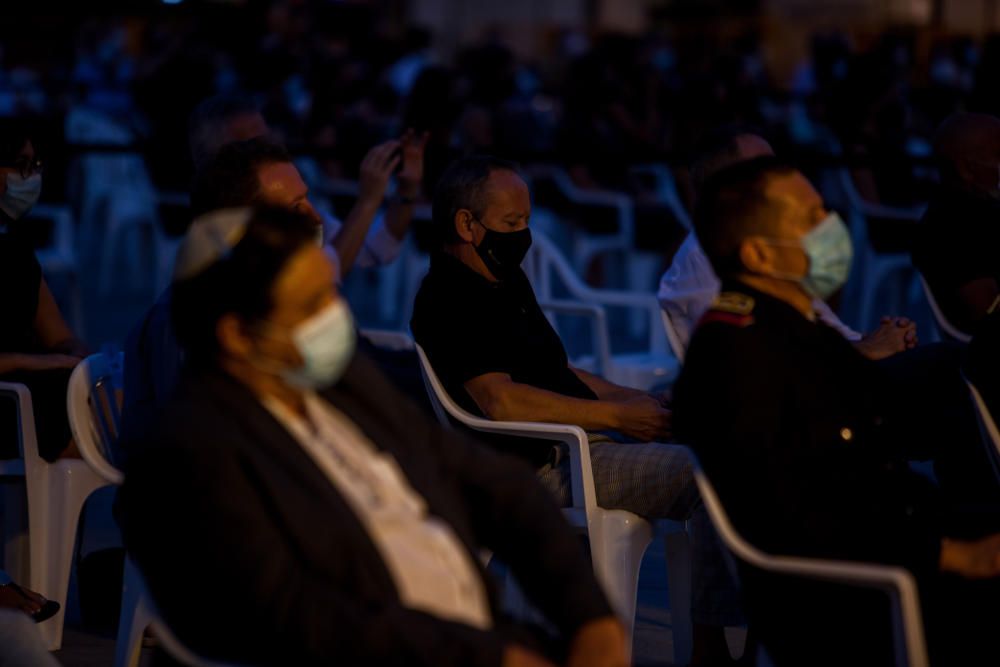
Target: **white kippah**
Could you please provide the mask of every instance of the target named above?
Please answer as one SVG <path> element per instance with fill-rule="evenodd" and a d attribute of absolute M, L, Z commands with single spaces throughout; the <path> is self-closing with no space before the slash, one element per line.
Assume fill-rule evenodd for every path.
<path fill-rule="evenodd" d="M 243 238 L 252 215 L 252 209 L 248 207 L 215 210 L 200 216 L 193 221 L 179 248 L 174 266 L 173 279 L 174 283 L 195 277 L 229 254 L 233 247 Z"/>

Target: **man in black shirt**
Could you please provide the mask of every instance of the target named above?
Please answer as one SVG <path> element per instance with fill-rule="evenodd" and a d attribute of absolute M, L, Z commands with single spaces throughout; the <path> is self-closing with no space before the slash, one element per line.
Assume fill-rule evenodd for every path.
<path fill-rule="evenodd" d="M 942 124 L 935 141 L 935 150 L 941 162 L 942 182 L 940 190 L 933 198 L 925 214 L 913 253 L 914 263 L 924 276 L 944 314 L 953 325 L 969 333 L 975 325 L 1000 299 L 1000 185 L 1000 119 L 984 114 L 961 113 L 951 117 Z"/>
<path fill-rule="evenodd" d="M 488 156 L 460 159 L 447 170 L 437 188 L 433 206 L 434 225 L 442 235 L 440 250 L 432 256 L 431 268 L 417 295 L 411 327 L 450 395 L 468 410 L 493 419 L 575 424 L 602 437 L 590 447 L 598 503 L 604 508 L 628 510 L 649 518 L 692 519 L 695 546 L 693 614 L 696 664 L 725 664 L 729 659 L 721 628 L 740 620 L 731 584 L 693 483 L 687 449 L 661 443 L 671 438 L 671 415 L 662 398 L 614 384 L 570 366 L 562 343 L 544 315 L 520 265 L 532 241 L 528 225 L 531 209 L 529 190 L 512 164 Z M 506 440 L 501 446 L 535 465 L 543 481 L 566 504 L 570 499 L 569 461 L 564 452 L 543 442 Z M 628 445 L 611 439 L 632 441 Z"/>
<path fill-rule="evenodd" d="M 751 542 L 768 552 L 901 565 L 918 578 L 931 655 L 946 664 L 990 664 L 987 634 L 1000 619 L 994 610 L 972 614 L 972 601 L 997 594 L 1000 571 L 1000 535 L 981 536 L 987 532 L 979 521 L 959 529 L 932 484 L 909 470 L 906 451 L 913 445 L 891 421 L 896 412 L 886 407 L 889 387 L 879 366 L 860 355 L 844 338 L 818 321 L 811 300 L 825 297 L 843 285 L 852 259 L 849 235 L 838 216 L 827 212 L 818 193 L 799 172 L 768 157 L 732 167 L 714 177 L 696 214 L 696 235 L 723 281 L 723 292 L 696 330 L 675 390 L 676 432 L 694 448 L 737 528 Z M 770 576 L 760 571 L 741 570 L 747 616 L 777 664 L 885 664 L 889 651 L 884 600 Z M 837 626 L 840 643 L 818 640 L 816 632 Z"/>

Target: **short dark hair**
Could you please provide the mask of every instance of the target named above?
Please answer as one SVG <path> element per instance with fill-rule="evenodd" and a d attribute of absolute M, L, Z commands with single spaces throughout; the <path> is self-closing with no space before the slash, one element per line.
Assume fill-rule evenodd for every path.
<path fill-rule="evenodd" d="M 458 239 L 454 224 L 455 214 L 462 209 L 467 209 L 480 216 L 486 204 L 486 184 L 493 171 L 508 171 L 519 174 L 519 167 L 513 162 L 488 155 L 478 155 L 458 159 L 447 168 L 440 179 L 435 190 L 432 207 L 432 220 L 441 244 L 452 242 Z"/>
<path fill-rule="evenodd" d="M 233 314 L 249 325 L 264 320 L 274 307 L 272 291 L 275 281 L 290 259 L 303 248 L 315 242 L 315 224 L 307 217 L 287 209 L 272 207 L 257 207 L 253 211 L 243 236 L 227 255 L 194 276 L 174 283 L 171 296 L 171 318 L 176 337 L 186 355 L 186 362 L 198 366 L 215 366 L 218 357 L 219 343 L 216 330 L 219 320 L 226 314 Z"/>
<path fill-rule="evenodd" d="M 712 175 L 731 164 L 739 148 L 738 139 L 745 136 L 757 136 L 766 139 L 758 128 L 747 124 L 739 123 L 734 123 L 717 127 L 706 134 L 698 144 L 690 164 L 691 179 L 695 190 L 701 190 Z"/>
<path fill-rule="evenodd" d="M 209 97 L 196 106 L 189 119 L 188 132 L 189 146 L 194 164 L 199 166 L 212 159 L 220 148 L 219 137 L 223 135 L 225 124 L 240 116 L 260 113 L 260 106 L 251 96 L 240 93 L 226 93 Z"/>
<path fill-rule="evenodd" d="M 27 119 L 13 117 L 0 119 L 0 165 L 5 166 L 12 165 L 16 160 L 27 142 L 32 139 L 33 133 L 32 125 Z"/>
<path fill-rule="evenodd" d="M 733 165 L 715 174 L 707 181 L 695 209 L 694 227 L 698 240 L 719 277 L 728 277 L 740 273 L 743 269 L 738 250 L 743 240 L 750 236 L 773 234 L 775 221 L 780 212 L 777 204 L 766 195 L 767 188 L 773 178 L 798 172 L 795 167 L 773 156 L 762 156 Z"/>
<path fill-rule="evenodd" d="M 260 167 L 271 164 L 292 162 L 292 158 L 284 147 L 264 137 L 259 137 L 229 144 L 223 147 L 217 156 L 201 168 L 196 176 L 191 198 L 192 211 L 195 216 L 217 209 L 249 206 L 257 203 L 260 190 L 258 171 Z"/>

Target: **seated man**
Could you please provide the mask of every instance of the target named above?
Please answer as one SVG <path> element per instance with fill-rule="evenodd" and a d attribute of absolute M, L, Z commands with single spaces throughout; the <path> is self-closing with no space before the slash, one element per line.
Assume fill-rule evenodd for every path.
<path fill-rule="evenodd" d="M 817 318 L 813 302 L 827 297 L 845 282 L 852 257 L 848 232 L 838 216 L 827 212 L 819 195 L 799 172 L 771 158 L 759 158 L 721 171 L 706 188 L 696 212 L 696 234 L 723 283 L 723 292 L 696 330 L 675 393 L 676 434 L 692 444 L 737 528 L 751 542 L 768 552 L 892 564 L 907 568 L 919 582 L 930 649 L 937 664 L 994 664 L 998 656 L 990 641 L 1000 618 L 992 601 L 984 613 L 974 600 L 996 600 L 1000 560 L 1000 537 L 984 522 L 957 523 L 928 481 L 910 471 L 905 460 L 912 443 L 897 437 L 881 367 L 869 360 Z M 777 664 L 853 664 L 864 654 L 864 664 L 886 664 L 889 650 L 884 597 L 871 598 L 742 569 L 747 617 Z M 817 640 L 817 633 L 833 627 L 844 641 Z"/>
<path fill-rule="evenodd" d="M 419 195 L 423 174 L 423 154 L 427 139 L 408 131 L 400 139 L 379 144 L 368 153 L 360 166 L 359 198 L 343 223 L 322 207 L 315 207 L 323 222 L 325 243 L 330 246 L 339 278 L 346 276 L 355 264 L 363 268 L 389 264 L 398 256 L 412 219 L 413 205 Z M 213 162 L 223 148 L 229 144 L 258 138 L 267 139 L 271 132 L 257 104 L 249 97 L 231 94 L 221 94 L 204 100 L 192 113 L 189 124 L 189 141 L 192 158 L 198 173 Z M 385 216 L 377 216 L 381 207 L 390 175 L 398 167 L 396 196 L 388 201 Z"/>
<path fill-rule="evenodd" d="M 230 143 L 222 147 L 214 158 L 202 166 L 193 188 L 192 207 L 195 214 L 221 208 L 262 203 L 290 208 L 302 213 L 315 222 L 317 237 L 322 235 L 322 217 L 309 198 L 309 190 L 284 147 L 263 138 L 255 138 Z M 129 334 L 125 347 L 125 376 L 123 420 L 125 430 L 140 428 L 149 422 L 155 409 L 162 404 L 175 386 L 181 363 L 181 355 L 169 325 L 170 293 L 169 288 Z M 373 199 L 372 216 L 379 205 L 394 163 L 388 159 L 388 152 L 382 150 L 376 158 L 387 161 L 380 169 Z M 352 254 L 348 255 L 335 239 L 332 245 L 325 243 L 324 248 L 333 263 L 346 273 L 360 244 L 354 244 Z M 406 178 L 415 178 L 418 184 L 422 176 L 422 146 L 405 146 L 409 168 Z M 412 384 L 422 393 L 418 372 L 414 372 Z"/>
<path fill-rule="evenodd" d="M 555 664 L 619 667 L 625 664 L 624 631 L 612 613 L 574 536 L 547 493 L 524 465 L 435 425 L 403 398 L 356 348 L 351 312 L 335 291 L 332 263 L 316 245 L 313 221 L 283 209 L 229 209 L 196 220 L 182 246 L 175 271 L 172 317 L 189 362 L 180 386 L 128 466 L 120 498 L 124 539 L 167 623 L 191 649 L 210 658 L 257 665 L 491 665 L 544 667 Z M 557 632 L 551 642 L 503 619 L 478 553 L 487 548 L 510 565 L 531 600 L 545 613 Z M 206 590 L 217 603 L 205 603 Z"/>
<path fill-rule="evenodd" d="M 914 263 L 923 275 L 944 315 L 959 331 L 972 332 L 975 324 L 1000 302 L 1000 261 L 995 250 L 1000 242 L 1000 187 L 997 182 L 1000 163 L 1000 119 L 985 114 L 959 113 L 947 119 L 938 130 L 934 144 L 941 171 L 941 187 L 932 199 L 924 216 L 913 253 Z"/>
<path fill-rule="evenodd" d="M 661 306 L 667 315 L 681 345 L 686 348 L 697 323 L 719 294 L 721 284 L 695 235 L 690 233 L 675 254 L 670 266 L 661 279 L 658 294 Z M 731 165 L 758 157 L 774 155 L 773 149 L 765 139 L 746 127 L 726 127 L 711 135 L 705 142 L 691 168 L 692 180 L 697 194 L 712 175 Z M 845 325 L 822 299 L 816 299 L 813 306 L 819 318 L 854 344 L 862 354 L 876 361 L 914 347 L 917 343 L 916 328 L 907 318 L 884 318 L 880 327 L 866 337 Z"/>
<path fill-rule="evenodd" d="M 532 241 L 528 223 L 532 207 L 527 186 L 511 163 L 491 157 L 470 157 L 455 162 L 443 175 L 433 199 L 433 219 L 442 241 L 441 249 L 432 255 L 430 271 L 417 294 L 411 326 L 416 340 L 424 349 L 450 395 L 466 409 L 493 419 L 576 424 L 591 433 L 614 436 L 642 444 L 621 444 L 606 437 L 590 446 L 598 502 L 601 507 L 627 510 L 649 518 L 697 519 L 694 612 L 696 660 L 728 662 L 722 628 L 738 616 L 733 599 L 724 598 L 731 586 L 713 536 L 701 524 L 706 520 L 693 482 L 686 448 L 659 443 L 671 438 L 671 413 L 660 397 L 616 385 L 568 365 L 565 349 L 538 305 L 531 286 L 520 265 Z M 544 441 L 505 441 L 504 445 L 539 469 L 539 475 L 564 505 L 570 502 L 570 473 L 568 455 Z"/>

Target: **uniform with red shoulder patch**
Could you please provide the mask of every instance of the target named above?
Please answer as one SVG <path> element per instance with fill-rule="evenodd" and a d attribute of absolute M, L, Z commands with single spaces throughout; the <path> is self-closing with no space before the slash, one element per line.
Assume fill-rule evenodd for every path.
<path fill-rule="evenodd" d="M 716 298 L 712 305 L 699 321 L 699 327 L 705 324 L 715 322 L 742 328 L 748 327 L 754 323 L 753 311 L 755 306 L 755 301 L 753 297 L 737 292 L 721 292 Z"/>

